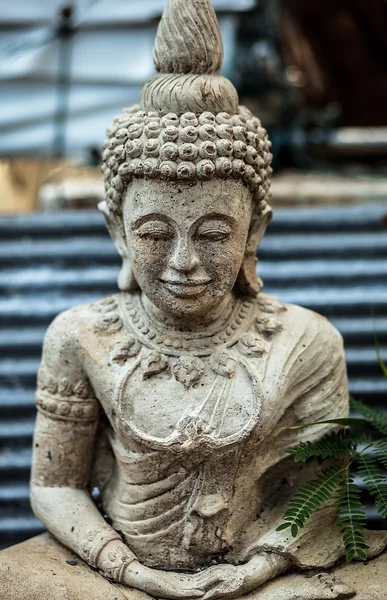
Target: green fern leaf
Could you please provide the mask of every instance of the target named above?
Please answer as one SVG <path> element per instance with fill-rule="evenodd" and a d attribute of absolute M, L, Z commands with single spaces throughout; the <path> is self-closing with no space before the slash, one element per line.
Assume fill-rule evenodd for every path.
<path fill-rule="evenodd" d="M 309 481 L 300 488 L 289 502 L 288 507 L 283 516 L 284 522 L 277 529 L 278 532 L 290 527 L 292 536 L 295 537 L 299 534 L 299 529 L 304 527 L 306 521 L 310 518 L 313 513 L 319 509 L 322 504 L 328 501 L 337 490 L 343 475 L 343 469 L 337 466 L 335 466 L 322 472 L 318 478 Z"/>
<path fill-rule="evenodd" d="M 383 519 L 387 519 L 387 482 L 385 474 L 379 466 L 377 462 L 373 457 L 362 454 L 358 454 L 357 458 L 358 464 L 358 471 L 367 487 L 371 495 L 374 499 L 375 506 Z"/>
<path fill-rule="evenodd" d="M 374 442 L 373 446 L 377 457 L 385 469 L 387 469 L 387 439 L 383 438 Z"/>
<path fill-rule="evenodd" d="M 289 448 L 284 452 L 293 455 L 295 462 L 306 462 L 312 458 L 317 457 L 323 459 L 331 458 L 342 459 L 348 456 L 355 450 L 358 445 L 370 443 L 373 437 L 365 432 L 357 431 L 352 431 L 348 429 L 342 429 L 332 434 L 329 434 L 314 442 L 302 442 L 294 448 Z"/>
<path fill-rule="evenodd" d="M 361 502 L 361 490 L 353 481 L 353 477 L 349 472 L 349 468 L 347 467 L 344 478 L 341 478 L 337 496 L 338 510 L 337 524 L 340 529 L 346 553 L 346 558 L 348 563 L 352 561 L 356 556 L 361 560 L 365 561 L 367 558 L 365 550 L 369 547 L 364 537 L 364 530 L 366 522 L 366 517 L 363 504 Z"/>
<path fill-rule="evenodd" d="M 350 398 L 351 404 L 351 408 L 357 411 L 368 421 L 370 425 L 378 431 L 387 436 L 387 414 L 383 411 L 374 409 L 366 405 L 361 401 Z"/>

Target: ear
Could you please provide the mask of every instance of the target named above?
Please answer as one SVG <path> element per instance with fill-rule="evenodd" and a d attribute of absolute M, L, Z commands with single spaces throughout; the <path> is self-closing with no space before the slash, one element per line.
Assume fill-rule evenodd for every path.
<path fill-rule="evenodd" d="M 122 220 L 115 216 L 109 209 L 106 200 L 98 204 L 98 208 L 103 215 L 110 235 L 122 260 L 122 266 L 118 278 L 118 286 L 121 291 L 127 292 L 135 290 L 139 287 L 133 273 L 127 246 L 125 234 L 123 227 Z"/>
<path fill-rule="evenodd" d="M 269 223 L 272 217 L 272 211 L 270 206 L 266 205 L 262 212 L 252 218 L 243 261 L 236 283 L 236 285 L 244 295 L 256 296 L 261 290 L 263 286 L 263 281 L 257 276 L 257 266 L 258 260 L 256 254 L 262 238 Z"/>

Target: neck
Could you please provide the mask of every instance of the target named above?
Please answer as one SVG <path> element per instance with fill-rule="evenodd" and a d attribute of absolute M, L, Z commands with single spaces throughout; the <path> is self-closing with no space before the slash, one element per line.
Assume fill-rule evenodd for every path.
<path fill-rule="evenodd" d="M 235 304 L 235 299 L 231 293 L 224 298 L 220 304 L 202 315 L 184 315 L 168 313 L 157 307 L 142 293 L 142 301 L 145 311 L 159 322 L 165 326 L 173 328 L 180 331 L 186 330 L 191 332 L 197 330 L 201 330 L 215 323 L 227 320 Z"/>

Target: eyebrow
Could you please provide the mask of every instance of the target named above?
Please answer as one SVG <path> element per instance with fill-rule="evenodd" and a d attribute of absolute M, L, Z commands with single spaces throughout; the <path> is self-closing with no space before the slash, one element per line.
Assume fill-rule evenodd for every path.
<path fill-rule="evenodd" d="M 214 220 L 216 219 L 226 221 L 228 224 L 233 225 L 236 223 L 236 219 L 229 215 L 222 213 L 217 212 L 213 212 L 201 216 L 195 223 L 195 225 L 199 225 L 207 220 Z"/>
<path fill-rule="evenodd" d="M 152 220 L 156 220 L 169 224 L 171 223 L 171 219 L 166 215 L 161 213 L 149 213 L 145 215 L 143 215 L 134 221 L 130 226 L 131 229 L 134 230 L 138 228 L 145 223 Z"/>

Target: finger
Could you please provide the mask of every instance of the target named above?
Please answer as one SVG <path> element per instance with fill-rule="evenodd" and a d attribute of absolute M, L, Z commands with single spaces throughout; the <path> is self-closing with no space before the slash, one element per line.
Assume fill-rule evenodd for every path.
<path fill-rule="evenodd" d="M 189 600 L 198 598 L 203 598 L 204 594 L 204 591 L 197 589 L 188 590 L 184 591 L 181 590 L 177 593 L 175 589 L 173 592 L 168 592 L 164 590 L 155 590 L 153 591 L 148 589 L 147 592 L 151 591 L 152 594 L 157 594 L 157 597 L 161 598 L 165 598 L 170 600 L 174 600 L 189 599 Z"/>
<path fill-rule="evenodd" d="M 203 598 L 204 594 L 204 590 L 198 589 L 193 589 L 189 590 L 183 591 L 179 591 L 178 596 L 175 597 L 179 599 L 182 598 L 190 598 L 188 599 L 195 598 Z"/>
<path fill-rule="evenodd" d="M 208 591 L 203 597 L 203 600 L 215 600 L 219 598 L 225 598 L 224 591 L 223 589 L 223 592 L 219 590 L 219 588 Z"/>
<path fill-rule="evenodd" d="M 177 592 L 176 587 L 162 586 L 158 585 L 154 586 L 148 586 L 144 589 L 149 593 L 158 597 L 173 600 L 179 600 L 183 598 L 191 599 L 202 598 L 205 592 L 205 589 L 195 588 L 190 588 L 182 589 L 181 586 Z"/>
<path fill-rule="evenodd" d="M 208 581 L 223 580 L 232 572 L 236 569 L 236 567 L 224 566 L 216 566 L 197 573 L 194 576 L 197 581 L 203 581 L 207 582 Z"/>
<path fill-rule="evenodd" d="M 212 587 L 219 583 L 222 583 L 224 580 L 224 575 L 220 574 L 214 574 L 210 576 L 208 575 L 204 575 L 196 580 L 199 586 L 203 587 L 207 590 L 210 587 Z"/>

